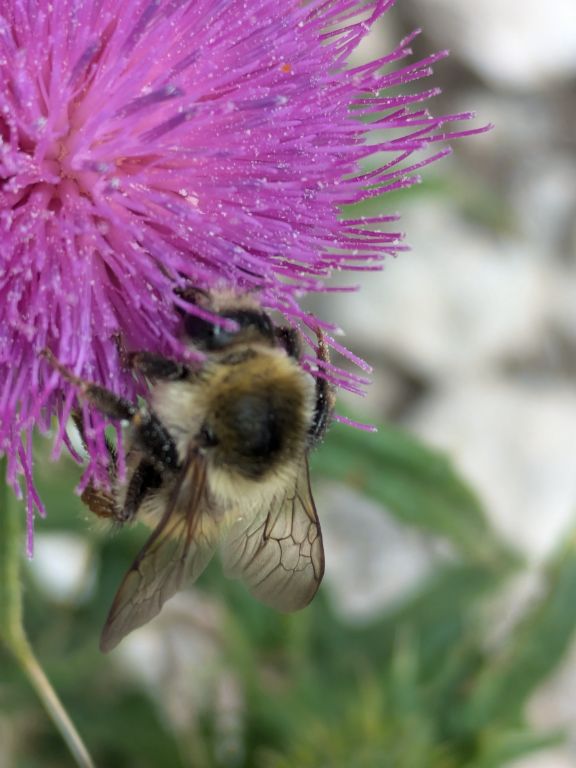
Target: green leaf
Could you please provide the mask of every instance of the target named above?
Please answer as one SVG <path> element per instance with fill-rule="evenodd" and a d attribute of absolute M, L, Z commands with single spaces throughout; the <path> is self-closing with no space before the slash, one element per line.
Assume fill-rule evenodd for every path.
<path fill-rule="evenodd" d="M 494 734 L 490 733 L 482 739 L 481 756 L 470 763 L 466 768 L 501 768 L 512 761 L 539 750 L 557 746 L 563 742 L 564 735 L 557 732 L 541 734 L 527 730 L 518 730 L 514 731 L 498 731 Z"/>
<path fill-rule="evenodd" d="M 471 731 L 476 731 L 487 724 L 505 718 L 508 722 L 519 716 L 526 699 L 543 680 L 557 667 L 573 638 L 576 627 L 576 545 L 572 535 L 567 544 L 548 570 L 545 592 L 498 654 L 493 656 L 471 686 L 467 705 L 461 714 L 463 726 Z"/>
<path fill-rule="evenodd" d="M 518 559 L 494 536 L 480 503 L 465 481 L 458 476 L 449 460 L 443 453 L 429 448 L 399 429 L 386 425 L 380 428 L 378 433 L 367 433 L 342 425 L 334 425 L 324 445 L 312 456 L 313 471 L 349 484 L 381 504 L 400 521 L 445 538 L 469 561 L 492 566 Z"/>

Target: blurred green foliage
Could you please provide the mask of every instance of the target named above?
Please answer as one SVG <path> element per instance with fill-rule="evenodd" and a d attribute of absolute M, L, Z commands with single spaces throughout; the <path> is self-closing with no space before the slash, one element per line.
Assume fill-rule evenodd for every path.
<path fill-rule="evenodd" d="M 38 476 L 50 515 L 37 526 L 38 533 L 72 530 L 89 538 L 98 565 L 95 592 L 89 601 L 70 605 L 49 603 L 31 577 L 26 583 L 26 622 L 32 644 L 100 768 L 462 768 L 497 768 L 510 760 L 558 740 L 562 734 L 535 734 L 525 725 L 524 706 L 531 693 L 558 664 L 575 632 L 576 549 L 571 538 L 545 570 L 543 592 L 502 644 L 489 643 L 485 604 L 521 565 L 520 558 L 499 540 L 489 525 L 479 501 L 445 456 L 429 449 L 399 430 L 387 427 L 372 435 L 337 425 L 312 460 L 312 477 L 342 481 L 376 502 L 400 523 L 447 543 L 448 552 L 419 590 L 362 623 L 343 620 L 332 606 L 326 585 L 309 608 L 297 615 L 279 615 L 255 602 L 240 584 L 223 579 L 218 564 L 210 567 L 197 588 L 220 617 L 207 644 L 213 651 L 209 683 L 191 717 L 184 723 L 160 703 L 163 691 L 154 692 L 126 668 L 123 654 L 101 655 L 97 649 L 98 634 L 116 588 L 147 532 L 137 528 L 111 536 L 90 523 L 73 490 L 80 471 L 67 460 L 50 465 L 46 445 L 39 446 Z M 15 743 L 13 768 L 63 768 L 73 763 L 20 673 L 0 649 L 0 758 L 3 734 L 10 732 Z M 199 677 L 183 668 L 177 675 L 192 692 L 201 686 Z M 238 700 L 232 709 L 222 695 L 232 679 Z M 321 519 L 331 512 L 319 509 Z"/>

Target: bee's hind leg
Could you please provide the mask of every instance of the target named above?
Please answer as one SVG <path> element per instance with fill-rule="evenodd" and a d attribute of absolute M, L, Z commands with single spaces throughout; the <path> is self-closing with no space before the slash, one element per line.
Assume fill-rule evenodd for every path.
<path fill-rule="evenodd" d="M 330 423 L 334 409 L 336 398 L 334 388 L 326 379 L 320 376 L 316 376 L 316 400 L 313 421 L 308 433 L 311 446 L 314 446 L 323 439 Z M 329 351 L 322 332 L 319 328 L 316 332 L 318 342 L 317 351 L 318 359 L 325 363 L 329 363 Z"/>
<path fill-rule="evenodd" d="M 335 403 L 334 387 L 324 378 L 316 375 L 316 398 L 313 421 L 308 433 L 310 445 L 314 446 L 322 440 L 330 423 Z M 289 356 L 299 361 L 302 355 L 302 343 L 300 335 L 296 329 L 289 326 L 280 326 L 275 329 L 276 337 Z M 329 351 L 322 332 L 319 328 L 316 333 L 318 341 L 317 352 L 318 360 L 329 363 Z"/>
<path fill-rule="evenodd" d="M 289 326 L 277 326 L 274 330 L 277 339 L 284 348 L 289 356 L 299 361 L 302 353 L 302 344 L 300 334 L 296 329 Z"/>

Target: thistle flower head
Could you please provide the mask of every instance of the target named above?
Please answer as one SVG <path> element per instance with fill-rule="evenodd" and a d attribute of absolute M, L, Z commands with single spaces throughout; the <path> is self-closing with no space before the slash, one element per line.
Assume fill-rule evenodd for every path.
<path fill-rule="evenodd" d="M 430 75 L 430 67 L 444 52 L 408 65 L 409 39 L 388 55 L 363 65 L 349 66 L 350 55 L 394 0 L 122 0 L 0 0 L 0 449 L 8 458 L 8 479 L 17 490 L 24 474 L 30 536 L 34 509 L 43 510 L 32 480 L 32 431 L 58 418 L 57 449 L 66 438 L 64 428 L 76 395 L 40 354 L 45 347 L 77 374 L 133 399 L 142 385 L 122 369 L 116 342 L 120 335 L 127 348 L 181 355 L 174 290 L 183 284 L 258 292 L 263 306 L 282 312 L 289 321 L 311 326 L 315 321 L 298 308 L 301 294 L 324 289 L 331 270 L 372 268 L 380 259 L 401 249 L 399 234 L 385 230 L 392 217 L 344 218 L 341 208 L 415 182 L 415 169 L 448 152 L 446 148 L 414 161 L 411 155 L 434 142 L 473 131 L 447 132 L 443 124 L 470 116 L 432 117 L 420 106 L 435 90 L 398 94 L 397 86 Z M 97 474 L 106 454 L 98 414 L 89 414 L 90 477 Z M 354 388 L 356 380 L 326 371 L 346 387 Z"/>

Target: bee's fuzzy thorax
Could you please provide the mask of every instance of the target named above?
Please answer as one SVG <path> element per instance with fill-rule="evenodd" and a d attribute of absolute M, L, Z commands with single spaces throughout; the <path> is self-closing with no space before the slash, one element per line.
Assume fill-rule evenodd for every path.
<path fill-rule="evenodd" d="M 271 348 L 264 345 L 248 345 L 235 348 L 233 353 L 208 361 L 192 380 L 159 383 L 154 389 L 154 408 L 172 435 L 183 460 L 193 443 L 204 431 L 215 444 L 206 450 L 211 465 L 236 476 L 257 482 L 278 472 L 279 467 L 297 461 L 306 448 L 306 433 L 313 417 L 314 403 L 314 386 L 312 377 L 280 348 Z"/>

